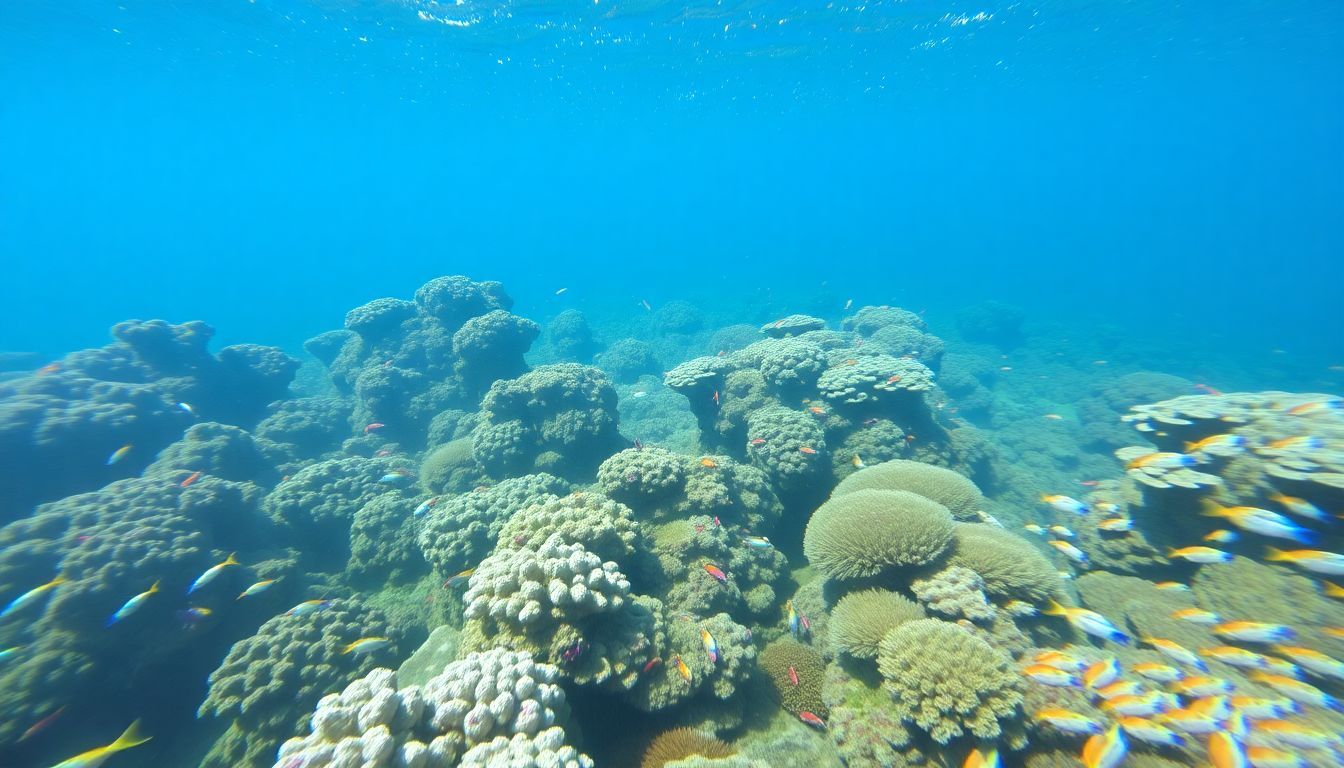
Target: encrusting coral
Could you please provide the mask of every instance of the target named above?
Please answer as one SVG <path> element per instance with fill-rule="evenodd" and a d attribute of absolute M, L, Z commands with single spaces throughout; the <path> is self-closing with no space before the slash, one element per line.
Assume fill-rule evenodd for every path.
<path fill-rule="evenodd" d="M 952 541 L 954 526 L 952 516 L 945 507 L 924 497 L 902 491 L 861 490 L 833 497 L 818 508 L 808 523 L 804 538 L 804 552 L 810 562 L 823 573 L 833 578 L 848 579 L 873 576 L 891 567 L 923 565 L 939 557 Z"/>
<path fill-rule="evenodd" d="M 893 706 L 901 718 L 925 730 L 936 743 L 945 744 L 965 734 L 984 740 L 997 740 L 1003 732 L 1002 722 L 1020 717 L 1023 685 L 1022 678 L 1009 656 L 957 625 L 933 619 L 922 619 L 903 624 L 888 633 L 879 647 L 878 665 Z"/>

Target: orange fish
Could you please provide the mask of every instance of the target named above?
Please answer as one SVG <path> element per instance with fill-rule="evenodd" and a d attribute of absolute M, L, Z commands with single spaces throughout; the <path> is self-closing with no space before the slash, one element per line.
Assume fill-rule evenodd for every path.
<path fill-rule="evenodd" d="M 892 375 L 887 379 L 886 383 L 890 384 L 895 383 L 901 381 L 901 375 Z"/>
<path fill-rule="evenodd" d="M 202 473 L 201 471 L 195 471 L 180 483 L 180 488 L 186 488 L 192 484 L 201 477 Z"/>
<path fill-rule="evenodd" d="M 707 563 L 702 566 L 705 571 L 719 582 L 727 584 L 727 579 L 726 574 L 718 567 L 712 564 Z"/>
<path fill-rule="evenodd" d="M 63 705 L 53 712 L 39 720 L 27 729 L 19 738 L 15 743 L 20 743 L 42 732 L 52 725 L 63 713 L 66 707 Z"/>
<path fill-rule="evenodd" d="M 715 390 L 713 394 L 713 401 L 716 405 L 720 405 L 720 396 L 718 390 Z"/>
<path fill-rule="evenodd" d="M 767 441 L 763 438 L 755 438 L 750 441 L 750 445 L 760 445 L 765 443 Z"/>
<path fill-rule="evenodd" d="M 712 458 L 708 457 L 703 457 L 700 461 L 700 466 L 707 468 L 715 468 L 718 466 L 716 462 Z"/>
<path fill-rule="evenodd" d="M 690 669 L 685 663 L 683 659 L 678 655 L 675 659 L 675 666 L 685 681 L 690 682 L 692 678 Z"/>
<path fill-rule="evenodd" d="M 816 454 L 817 452 L 816 450 L 808 446 L 800 446 L 799 448 L 800 452 L 810 455 Z"/>
<path fill-rule="evenodd" d="M 825 415 L 826 413 L 825 409 L 817 406 L 811 406 L 808 410 L 812 413 L 816 415 Z"/>

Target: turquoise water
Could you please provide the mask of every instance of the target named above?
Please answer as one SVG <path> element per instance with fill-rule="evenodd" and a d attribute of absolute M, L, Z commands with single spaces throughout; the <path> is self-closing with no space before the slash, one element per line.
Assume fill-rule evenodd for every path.
<path fill-rule="evenodd" d="M 45 766 L 110 741 L 137 717 L 154 740 L 110 757 L 108 765 L 271 765 L 280 743 L 307 733 L 316 702 L 378 666 L 396 669 L 441 625 L 460 650 L 416 662 L 426 681 L 468 650 L 531 650 L 569 699 L 566 741 L 606 766 L 635 765 L 656 733 L 681 724 L 714 731 L 740 753 L 733 766 L 962 764 L 970 750 L 999 746 L 1005 765 L 1066 765 L 1084 744 L 1032 716 L 1055 704 L 1109 725 L 1113 718 L 1080 693 L 1054 691 L 1022 671 L 1042 648 L 1130 666 L 1161 661 L 1151 645 L 1124 651 L 1057 618 L 1008 614 L 1008 600 L 1087 606 L 1132 634 L 1176 638 L 1196 651 L 1228 640 L 1168 613 L 1188 607 L 1292 627 L 1302 648 L 1344 658 L 1327 572 L 1268 558 L 1264 545 L 1291 541 L 1206 515 L 1209 504 L 1283 511 L 1317 551 L 1339 551 L 1344 469 L 1344 343 L 1337 304 L 1344 277 L 1344 8 L 1337 3 L 785 2 L 74 2 L 11 2 L 0 13 L 0 303 L 12 310 L 0 342 L 0 604 L 21 601 L 1 623 L 0 766 Z M 924 604 L 936 567 L 971 564 L 1000 618 L 959 617 L 1010 661 L 1024 698 L 999 732 L 941 737 L 885 703 L 882 685 L 918 687 L 834 636 L 842 597 L 870 586 Z M 930 491 L 962 525 L 1003 525 L 1066 577 L 1048 590 L 996 586 L 992 564 L 953 552 L 846 577 L 805 539 L 838 482 L 897 458 L 956 471 L 984 492 L 965 508 Z M 598 617 L 567 618 L 541 640 L 473 626 L 471 604 L 503 589 L 485 576 L 453 576 L 511 548 L 499 526 L 541 503 L 542 489 L 498 490 L 539 471 L 556 475 L 571 515 L 629 526 L 626 548 L 579 538 L 629 579 L 628 594 L 658 602 L 659 630 L 614 629 Z M 790 684 L 766 651 L 793 635 L 817 657 L 814 677 Z M 1131 760 L 1205 764 L 1206 738 L 1174 751 L 1131 737 Z M 284 657 L 316 679 L 304 687 L 272 669 L 212 685 L 255 659 Z M 1167 553 L 1208 536 L 1237 560 L 1197 566 Z M 1066 526 L 1089 563 L 1022 530 L 1027 524 Z M 816 683 L 824 728 L 808 726 L 791 697 Z M 1213 670 L 1248 696 L 1274 693 L 1233 666 Z M 241 565 L 225 567 L 197 601 L 187 586 L 235 550 Z M 1336 733 L 1344 721 L 1308 703 L 1303 726 Z M 627 487 L 664 474 L 693 481 L 661 495 Z M 706 665 L 689 622 L 718 638 L 723 658 Z M 1324 695 L 1344 695 L 1338 675 L 1301 667 Z M 1338 764 L 1339 746 L 1293 751 L 1310 765 Z M 1041 504 L 1042 493 L 1082 499 L 1086 517 Z M 1189 467 L 1142 465 L 1155 450 L 1191 457 Z M 397 745 L 434 736 L 420 723 L 392 729 Z M 113 611 L 160 580 L 163 586 L 109 626 Z M 819 627 L 811 637 L 788 626 L 794 604 Z M 1145 590 L 1156 620 L 1115 596 Z M 372 635 L 393 641 L 367 654 L 342 649 Z M 1134 538 L 1101 527 L 1114 514 L 1134 522 Z M 531 553 L 546 537 L 528 529 L 511 546 Z M 451 301 L 430 280 L 463 274 Z M 615 680 L 592 680 L 595 658 L 613 664 Z M 275 766 L 317 768 L 317 758 L 283 756 Z M 237 702 L 276 680 L 253 712 Z M 673 658 L 693 660 L 683 692 Z M 297 603 L 335 602 L 281 619 Z M 114 325 L 132 318 L 195 326 Z M 858 375 L 859 399 L 834 383 Z M 1191 597 L 1151 585 L 1190 583 Z M 58 574 L 70 580 L 19 600 Z M 1228 433 L 1220 448 L 1186 445 Z M 732 478 L 711 493 L 701 475 Z"/>

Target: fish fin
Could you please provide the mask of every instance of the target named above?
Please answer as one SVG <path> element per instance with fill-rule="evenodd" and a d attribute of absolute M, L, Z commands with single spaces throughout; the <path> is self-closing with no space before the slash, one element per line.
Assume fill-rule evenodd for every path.
<path fill-rule="evenodd" d="M 1166 557 L 1170 559 L 1174 557 L 1178 550 L 1172 547 L 1167 547 L 1166 552 Z"/>
<path fill-rule="evenodd" d="M 143 744 L 153 737 L 144 736 L 140 729 L 140 721 L 137 719 L 131 723 L 125 731 L 113 742 L 104 749 L 109 752 L 116 752 L 128 749 Z"/>
<path fill-rule="evenodd" d="M 1272 546 L 1267 546 L 1265 558 L 1270 561 L 1274 562 L 1279 561 L 1286 561 L 1291 559 L 1286 551 L 1278 549 Z"/>
<path fill-rule="evenodd" d="M 48 586 L 55 586 L 66 583 L 69 581 L 63 574 L 58 574 L 55 578 L 48 583 Z"/>
<path fill-rule="evenodd" d="M 1231 517 L 1227 513 L 1227 509 L 1215 502 L 1206 498 L 1201 503 L 1201 515 L 1211 517 Z"/>
<path fill-rule="evenodd" d="M 153 593 L 160 591 L 160 587 L 161 581 L 157 579 L 151 586 L 148 592 Z"/>
<path fill-rule="evenodd" d="M 236 559 L 236 552 L 229 555 L 224 562 L 223 565 L 238 565 L 239 563 Z"/>
<path fill-rule="evenodd" d="M 1063 616 L 1067 615 L 1067 611 L 1056 601 L 1052 599 L 1050 602 L 1050 606 L 1042 613 L 1046 615 L 1059 616 Z"/>

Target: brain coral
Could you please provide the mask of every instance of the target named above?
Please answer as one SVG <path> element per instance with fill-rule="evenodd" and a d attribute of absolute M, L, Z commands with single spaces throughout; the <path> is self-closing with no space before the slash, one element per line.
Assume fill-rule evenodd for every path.
<path fill-rule="evenodd" d="M 951 515 L 945 507 L 924 497 L 902 491 L 860 490 L 831 498 L 814 512 L 805 531 L 804 552 L 809 561 L 823 573 L 833 578 L 850 579 L 875 575 L 892 566 L 922 565 L 938 557 L 947 547 L 952 538 L 954 525 Z"/>
<path fill-rule="evenodd" d="M 1008 598 L 1018 598 L 1033 602 L 1042 602 L 1055 593 L 1062 585 L 1058 572 L 1042 552 L 1025 539 L 995 526 L 983 524 L 960 523 L 955 525 L 953 549 L 947 564 L 967 568 L 978 574 L 984 582 L 984 591 L 991 595 Z"/>
<path fill-rule="evenodd" d="M 795 715 L 801 712 L 810 712 L 824 719 L 830 714 L 822 698 L 822 687 L 825 675 L 825 665 L 820 655 L 810 647 L 802 644 L 791 638 L 785 637 L 770 643 L 761 652 L 758 659 L 758 665 L 768 676 L 784 709 Z"/>
<path fill-rule="evenodd" d="M 395 656 L 395 644 L 367 654 L 342 653 L 345 646 L 363 637 L 389 637 L 393 632 L 380 614 L 353 600 L 333 600 L 327 607 L 301 614 L 283 614 L 269 619 L 251 636 L 234 644 L 219 667 L 210 675 L 208 693 L 197 715 L 232 719 L 235 729 L 218 743 L 203 765 L 234 766 L 269 758 L 283 738 L 306 727 L 313 707 L 324 693 L 340 688 L 374 668 L 380 660 L 389 661 Z"/>
<path fill-rule="evenodd" d="M 513 512 L 547 496 L 565 494 L 569 489 L 568 485 L 556 477 L 542 473 L 503 480 L 495 485 L 439 501 L 424 518 L 419 534 L 419 542 L 425 558 L 442 578 L 446 578 L 474 565 L 487 555 L 496 543 L 501 528 Z"/>
<path fill-rule="evenodd" d="M 905 623 L 925 618 L 924 610 L 916 603 L 892 591 L 883 589 L 868 589 L 850 593 L 840 599 L 831 612 L 829 637 L 834 648 L 857 658 L 868 659 L 877 657 L 880 643 L 891 630 Z"/>
<path fill-rule="evenodd" d="M 899 490 L 914 493 L 937 502 L 945 507 L 959 520 L 977 520 L 976 512 L 984 507 L 985 500 L 979 488 L 970 480 L 954 471 L 921 462 L 898 459 L 868 466 L 846 478 L 831 491 L 833 497 L 865 489 Z"/>
<path fill-rule="evenodd" d="M 924 729 L 934 741 L 943 745 L 966 733 L 981 740 L 996 740 L 1002 733 L 1001 722 L 1018 718 L 1022 696 L 1022 678 L 1008 655 L 954 624 L 932 619 L 922 619 L 904 624 L 891 631 L 883 640 L 879 648 L 878 665 L 894 707 L 901 718 Z"/>

